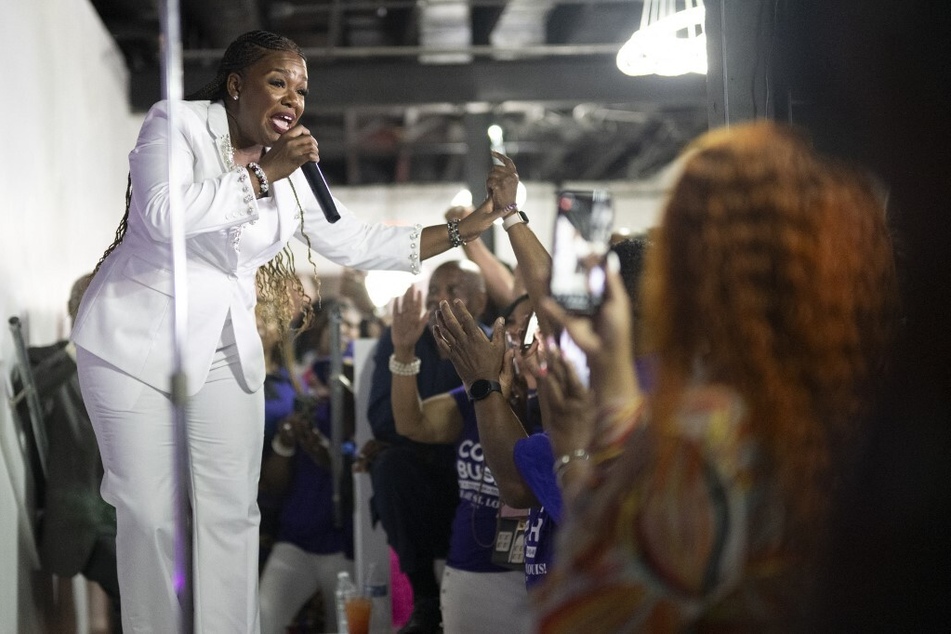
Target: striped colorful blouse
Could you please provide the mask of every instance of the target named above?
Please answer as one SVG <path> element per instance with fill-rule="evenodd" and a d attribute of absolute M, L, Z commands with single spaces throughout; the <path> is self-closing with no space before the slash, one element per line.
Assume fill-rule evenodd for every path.
<path fill-rule="evenodd" d="M 577 495 L 559 536 L 554 567 L 537 596 L 537 631 L 546 633 L 676 631 L 685 629 L 709 631 L 766 631 L 787 629 L 803 608 L 801 599 L 803 573 L 783 545 L 783 507 L 772 483 L 759 476 L 762 458 L 745 418 L 745 407 L 736 393 L 724 387 L 708 386 L 689 391 L 673 432 L 659 433 L 644 422 L 645 414 L 638 410 L 624 433 L 592 451 L 595 468 L 584 492 Z"/>

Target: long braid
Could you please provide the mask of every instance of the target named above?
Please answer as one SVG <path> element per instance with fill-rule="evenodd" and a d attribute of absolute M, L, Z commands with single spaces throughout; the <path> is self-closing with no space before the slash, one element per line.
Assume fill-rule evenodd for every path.
<path fill-rule="evenodd" d="M 131 179 L 131 172 L 127 180 L 127 189 L 125 199 L 125 209 L 124 214 L 115 232 L 114 240 L 106 249 L 94 268 L 92 275 L 96 274 L 105 260 L 121 242 L 125 234 L 127 227 L 131 201 L 132 188 Z"/>

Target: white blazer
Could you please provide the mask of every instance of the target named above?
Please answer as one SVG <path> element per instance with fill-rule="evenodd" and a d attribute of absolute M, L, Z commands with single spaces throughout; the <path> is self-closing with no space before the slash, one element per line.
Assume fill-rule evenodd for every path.
<path fill-rule="evenodd" d="M 272 184 L 270 198 L 255 200 L 245 168 L 228 169 L 229 130 L 225 110 L 220 102 L 195 101 L 175 103 L 176 138 L 171 148 L 178 173 L 175 184 L 183 200 L 188 292 L 187 334 L 183 362 L 190 396 L 203 385 L 229 313 L 246 386 L 255 391 L 264 381 L 264 355 L 253 312 L 256 302 L 255 273 L 295 235 L 301 240 L 298 200 L 303 210 L 304 228 L 314 250 L 340 265 L 363 269 L 393 269 L 419 272 L 419 227 L 399 227 L 365 224 L 337 201 L 340 221 L 328 224 L 301 171 Z M 71 336 L 76 345 L 159 390 L 169 392 L 169 379 L 174 370 L 171 254 L 166 150 L 168 101 L 154 105 L 144 121 L 136 146 L 130 154 L 132 193 L 127 230 L 123 240 L 102 265 L 85 294 Z"/>

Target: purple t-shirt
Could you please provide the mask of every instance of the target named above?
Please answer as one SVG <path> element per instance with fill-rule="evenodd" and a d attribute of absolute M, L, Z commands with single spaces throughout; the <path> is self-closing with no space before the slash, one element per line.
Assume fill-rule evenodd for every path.
<path fill-rule="evenodd" d="M 310 553 L 327 554 L 344 551 L 346 524 L 350 518 L 346 518 L 344 527 L 334 526 L 333 482 L 331 473 L 327 468 L 320 466 L 303 450 L 298 449 L 292 459 L 294 463 L 292 479 L 284 498 L 280 518 L 280 526 L 277 537 L 278 541 L 291 543 Z M 331 431 L 329 402 L 323 401 L 317 407 L 315 425 L 325 436 L 330 437 Z"/>
<path fill-rule="evenodd" d="M 479 437 L 474 407 L 463 386 L 450 391 L 464 420 L 462 433 L 456 444 L 456 464 L 460 498 L 453 522 L 447 565 L 457 569 L 475 572 L 503 572 L 509 570 L 495 565 L 491 561 L 496 530 L 496 520 L 500 503 L 498 487 L 486 464 Z"/>
<path fill-rule="evenodd" d="M 531 507 L 529 514 L 529 525 L 525 541 L 525 564 L 526 586 L 530 588 L 546 577 L 553 558 L 556 527 L 561 518 L 562 506 L 562 497 L 553 472 L 554 458 L 552 447 L 547 434 L 537 433 L 517 441 L 514 448 L 514 462 L 520 474 L 541 504 L 541 507 Z"/>
<path fill-rule="evenodd" d="M 333 483 L 330 471 L 318 465 L 303 450 L 298 449 L 293 458 L 292 476 L 288 488 L 282 496 L 259 496 L 259 503 L 263 509 L 280 509 L 276 541 L 289 542 L 310 553 L 326 554 L 344 551 L 349 547 L 348 539 L 351 529 L 349 516 L 344 518 L 344 527 L 335 527 L 333 505 Z M 281 370 L 279 374 L 271 377 L 266 391 L 265 408 L 265 453 L 270 452 L 270 441 L 277 432 L 277 425 L 293 412 L 296 393 L 286 370 Z M 329 402 L 323 401 L 316 407 L 314 423 L 325 436 L 330 436 L 330 413 Z"/>

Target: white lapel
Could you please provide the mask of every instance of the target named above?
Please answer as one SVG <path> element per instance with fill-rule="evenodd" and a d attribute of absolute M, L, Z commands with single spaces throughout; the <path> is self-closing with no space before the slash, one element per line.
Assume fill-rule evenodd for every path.
<path fill-rule="evenodd" d="M 226 110 L 221 102 L 216 101 L 209 104 L 208 110 L 207 121 L 209 130 L 215 141 L 222 170 L 223 171 L 228 171 L 234 168 L 233 155 L 233 148 L 231 142 Z"/>

